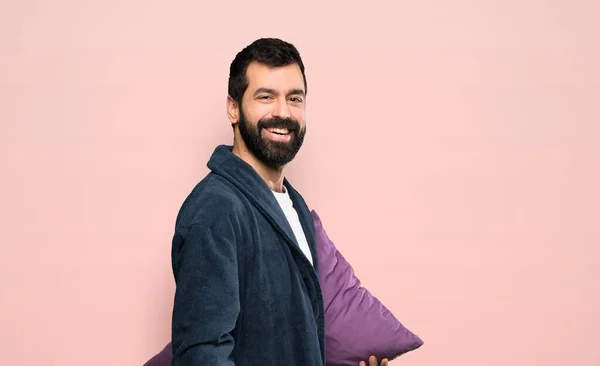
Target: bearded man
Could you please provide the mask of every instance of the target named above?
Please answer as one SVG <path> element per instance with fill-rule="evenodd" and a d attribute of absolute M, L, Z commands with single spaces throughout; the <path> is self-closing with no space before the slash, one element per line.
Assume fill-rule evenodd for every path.
<path fill-rule="evenodd" d="M 293 160 L 303 143 L 306 131 L 305 111 L 307 88 L 303 62 L 295 46 L 284 41 L 270 38 L 257 40 L 238 53 L 230 66 L 227 102 L 227 116 L 233 127 L 233 146 L 219 145 L 214 151 L 207 164 L 210 171 L 194 188 L 183 203 L 177 217 L 172 246 L 172 264 L 176 285 L 172 322 L 173 366 L 276 365 L 320 366 L 325 364 L 323 299 L 319 280 L 314 224 L 307 203 L 283 175 L 284 166 Z"/>

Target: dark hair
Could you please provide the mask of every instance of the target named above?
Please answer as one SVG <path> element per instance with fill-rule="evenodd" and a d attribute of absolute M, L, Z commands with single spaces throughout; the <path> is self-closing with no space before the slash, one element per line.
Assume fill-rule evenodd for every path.
<path fill-rule="evenodd" d="M 281 67 L 296 63 L 299 67 L 302 73 L 306 93 L 307 86 L 304 65 L 297 49 L 291 44 L 282 40 L 274 38 L 261 38 L 247 46 L 237 54 L 230 66 L 228 89 L 229 96 L 240 105 L 242 97 L 248 86 L 248 81 L 246 75 L 246 71 L 249 64 L 254 61 L 264 64 L 270 67 Z"/>

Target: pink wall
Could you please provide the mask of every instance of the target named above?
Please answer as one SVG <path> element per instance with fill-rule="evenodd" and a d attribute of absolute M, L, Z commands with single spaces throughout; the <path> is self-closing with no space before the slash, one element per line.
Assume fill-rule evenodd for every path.
<path fill-rule="evenodd" d="M 177 209 L 193 185 L 206 173 L 205 163 L 216 144 L 231 142 L 231 130 L 224 112 L 228 66 L 237 51 L 259 36 L 278 36 L 297 44 L 307 64 L 309 135 L 301 153 L 287 174 L 319 213 L 333 239 L 354 266 L 360 278 L 408 326 L 424 338 L 426 346 L 393 365 L 600 366 L 600 225 L 600 4 L 596 1 L 475 1 L 363 2 L 241 2 L 237 4 L 201 1 L 2 1 L 0 8 L 0 223 L 0 290 L 0 357 L 6 365 L 140 365 L 168 342 L 173 284 L 170 266 L 170 241 Z"/>

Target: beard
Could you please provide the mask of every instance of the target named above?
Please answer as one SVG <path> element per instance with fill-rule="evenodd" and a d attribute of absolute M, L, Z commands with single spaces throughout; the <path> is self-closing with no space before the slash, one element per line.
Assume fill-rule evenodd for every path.
<path fill-rule="evenodd" d="M 302 145 L 306 131 L 306 127 L 301 129 L 298 122 L 290 118 L 279 118 L 261 119 L 255 126 L 246 119 L 240 106 L 239 132 L 242 138 L 249 150 L 255 157 L 268 166 L 274 168 L 280 168 L 293 160 Z M 270 128 L 283 128 L 289 130 L 290 138 L 289 142 L 275 141 L 271 140 L 262 136 L 262 130 Z"/>

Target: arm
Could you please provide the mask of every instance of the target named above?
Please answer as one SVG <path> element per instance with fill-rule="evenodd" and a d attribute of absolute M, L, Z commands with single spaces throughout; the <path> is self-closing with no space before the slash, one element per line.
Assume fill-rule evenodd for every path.
<path fill-rule="evenodd" d="M 193 225 L 188 232 L 173 238 L 172 263 L 176 286 L 172 322 L 173 366 L 195 366 L 199 365 L 230 366 L 234 365 L 232 355 L 234 340 L 231 334 L 235 326 L 240 309 L 239 296 L 237 256 L 235 246 L 225 237 L 210 228 L 199 225 Z"/>

